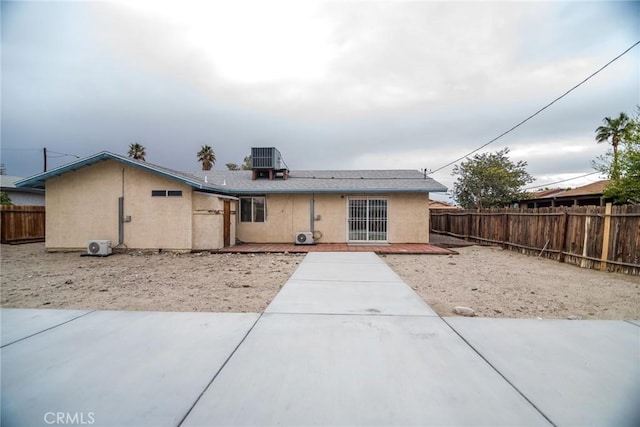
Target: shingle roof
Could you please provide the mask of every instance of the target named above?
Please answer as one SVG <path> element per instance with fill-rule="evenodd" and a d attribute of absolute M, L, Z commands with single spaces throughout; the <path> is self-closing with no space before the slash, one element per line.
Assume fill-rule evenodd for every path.
<path fill-rule="evenodd" d="M 553 197 L 559 198 L 560 197 L 570 197 L 590 195 L 599 195 L 603 193 L 606 187 L 610 182 L 610 180 L 602 180 L 583 186 L 579 187 L 559 193 L 553 195 Z"/>
<path fill-rule="evenodd" d="M 206 175 L 208 183 L 236 194 L 311 193 L 364 193 L 431 192 L 446 192 L 446 187 L 429 177 L 425 178 L 423 174 L 416 170 L 349 170 L 335 171 L 327 170 L 325 171 L 290 171 L 288 179 L 277 178 L 273 180 L 263 179 L 252 180 L 252 171 L 200 171 L 192 173 L 203 179 Z"/>
<path fill-rule="evenodd" d="M 5 188 L 16 188 L 15 183 L 18 181 L 23 179 L 23 177 L 18 177 L 6 175 L 0 175 L 0 187 Z"/>
<path fill-rule="evenodd" d="M 24 188 L 17 188 L 16 183 L 17 182 L 24 179 L 24 177 L 20 177 L 5 175 L 0 175 L 0 189 L 8 191 L 14 190 L 21 191 L 26 192 L 24 193 L 44 194 L 44 191 L 40 189 Z"/>
<path fill-rule="evenodd" d="M 192 175 L 167 168 L 143 161 L 137 160 L 131 158 L 108 152 L 102 152 L 53 169 L 24 179 L 15 183 L 17 187 L 37 188 L 44 189 L 46 180 L 102 161 L 113 160 L 139 167 L 152 173 L 176 180 L 193 187 L 201 189 L 205 188 L 209 190 L 216 191 L 217 189 L 212 186 L 203 185 L 199 178 Z"/>
<path fill-rule="evenodd" d="M 225 194 L 322 193 L 386 193 L 445 192 L 446 187 L 416 170 L 390 170 L 290 171 L 288 179 L 277 178 L 273 180 L 264 179 L 252 180 L 252 171 L 201 171 L 186 173 L 107 152 L 103 152 L 25 179 L 16 183 L 17 187 L 43 188 L 47 179 L 102 161 L 111 159 L 132 165 L 181 182 L 201 190 Z"/>
<path fill-rule="evenodd" d="M 589 196 L 599 196 L 603 194 L 606 187 L 610 182 L 610 180 L 602 180 L 587 185 L 568 190 L 557 189 L 544 191 L 533 194 L 530 198 L 522 199 L 522 201 L 526 201 L 545 200 L 571 198 Z"/>

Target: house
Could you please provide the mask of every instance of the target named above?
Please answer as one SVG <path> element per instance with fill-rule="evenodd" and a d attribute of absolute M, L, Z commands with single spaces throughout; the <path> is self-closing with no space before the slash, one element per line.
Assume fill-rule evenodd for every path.
<path fill-rule="evenodd" d="M 16 187 L 15 183 L 25 178 L 19 177 L 4 175 L 0 175 L 0 191 L 5 192 L 10 198 L 13 205 L 26 206 L 45 206 L 45 193 L 44 189 L 24 188 L 20 188 Z"/>
<path fill-rule="evenodd" d="M 458 209 L 460 208 L 452 204 L 446 202 L 435 200 L 429 200 L 429 210 L 447 210 Z"/>
<path fill-rule="evenodd" d="M 546 190 L 536 193 L 533 197 L 519 201 L 519 207 L 524 208 L 558 207 L 563 206 L 580 206 L 591 205 L 602 206 L 606 203 L 603 194 L 610 180 L 602 180 L 587 185 L 567 190 L 560 189 Z"/>
<path fill-rule="evenodd" d="M 211 250 L 233 245 L 237 241 L 259 243 L 293 243 L 302 238 L 321 243 L 427 243 L 429 238 L 428 192 L 445 192 L 444 186 L 416 170 L 314 171 L 290 171 L 277 163 L 263 165 L 255 150 L 267 150 L 270 156 L 280 155 L 275 148 L 253 148 L 253 170 L 180 172 L 108 152 L 103 152 L 20 181 L 16 186 L 35 189 L 46 189 L 47 222 L 46 227 L 46 246 L 48 250 L 83 249 L 90 239 L 111 240 L 114 246 L 126 248 L 181 250 Z"/>

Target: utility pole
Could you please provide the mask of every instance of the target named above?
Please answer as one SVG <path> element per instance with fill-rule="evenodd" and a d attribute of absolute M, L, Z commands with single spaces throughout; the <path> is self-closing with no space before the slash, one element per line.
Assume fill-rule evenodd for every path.
<path fill-rule="evenodd" d="M 47 149 L 45 146 L 43 149 L 43 163 L 44 167 L 43 168 L 45 173 L 47 170 Z"/>

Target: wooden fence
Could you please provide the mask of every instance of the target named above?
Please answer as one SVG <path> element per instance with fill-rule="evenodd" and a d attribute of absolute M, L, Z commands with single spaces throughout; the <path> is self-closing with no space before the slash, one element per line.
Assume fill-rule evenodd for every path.
<path fill-rule="evenodd" d="M 640 275 L 640 205 L 613 206 L 609 204 L 605 207 L 593 206 L 526 209 L 516 208 L 476 210 L 431 210 L 431 231 L 471 240 L 502 245 L 505 249 L 517 250 L 523 253 L 539 255 L 588 268 L 598 269 Z"/>
<path fill-rule="evenodd" d="M 10 206 L 0 205 L 0 239 L 1 243 L 14 243 L 27 242 L 44 241 L 45 237 L 45 206 L 18 206 L 8 205 Z"/>

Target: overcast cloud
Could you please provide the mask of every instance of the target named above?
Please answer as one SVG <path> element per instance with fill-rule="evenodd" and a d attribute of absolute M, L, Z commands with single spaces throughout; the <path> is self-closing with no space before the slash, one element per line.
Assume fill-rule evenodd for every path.
<path fill-rule="evenodd" d="M 42 146 L 50 150 L 49 168 L 71 161 L 73 157 L 54 157 L 62 153 L 84 157 L 105 150 L 126 155 L 129 143 L 139 142 L 147 148 L 147 161 L 180 170 L 198 170 L 196 153 L 204 143 L 212 146 L 217 156 L 216 169 L 223 169 L 226 162 L 240 163 L 252 146 L 277 146 L 290 169 L 436 169 L 492 139 L 566 91 L 640 39 L 640 7 L 638 2 L 273 2 L 180 2 L 159 0 L 116 2 L 2 2 L 2 161 L 10 175 L 29 176 L 42 170 Z M 633 112 L 640 101 L 640 45 L 584 85 L 517 130 L 482 151 L 493 151 L 510 146 L 512 160 L 525 160 L 537 186 L 594 171 L 589 163 L 608 148 L 594 142 L 594 131 L 604 117 Z M 451 188 L 451 166 L 432 176 Z M 575 186 L 598 180 L 597 174 L 565 184 Z"/>

